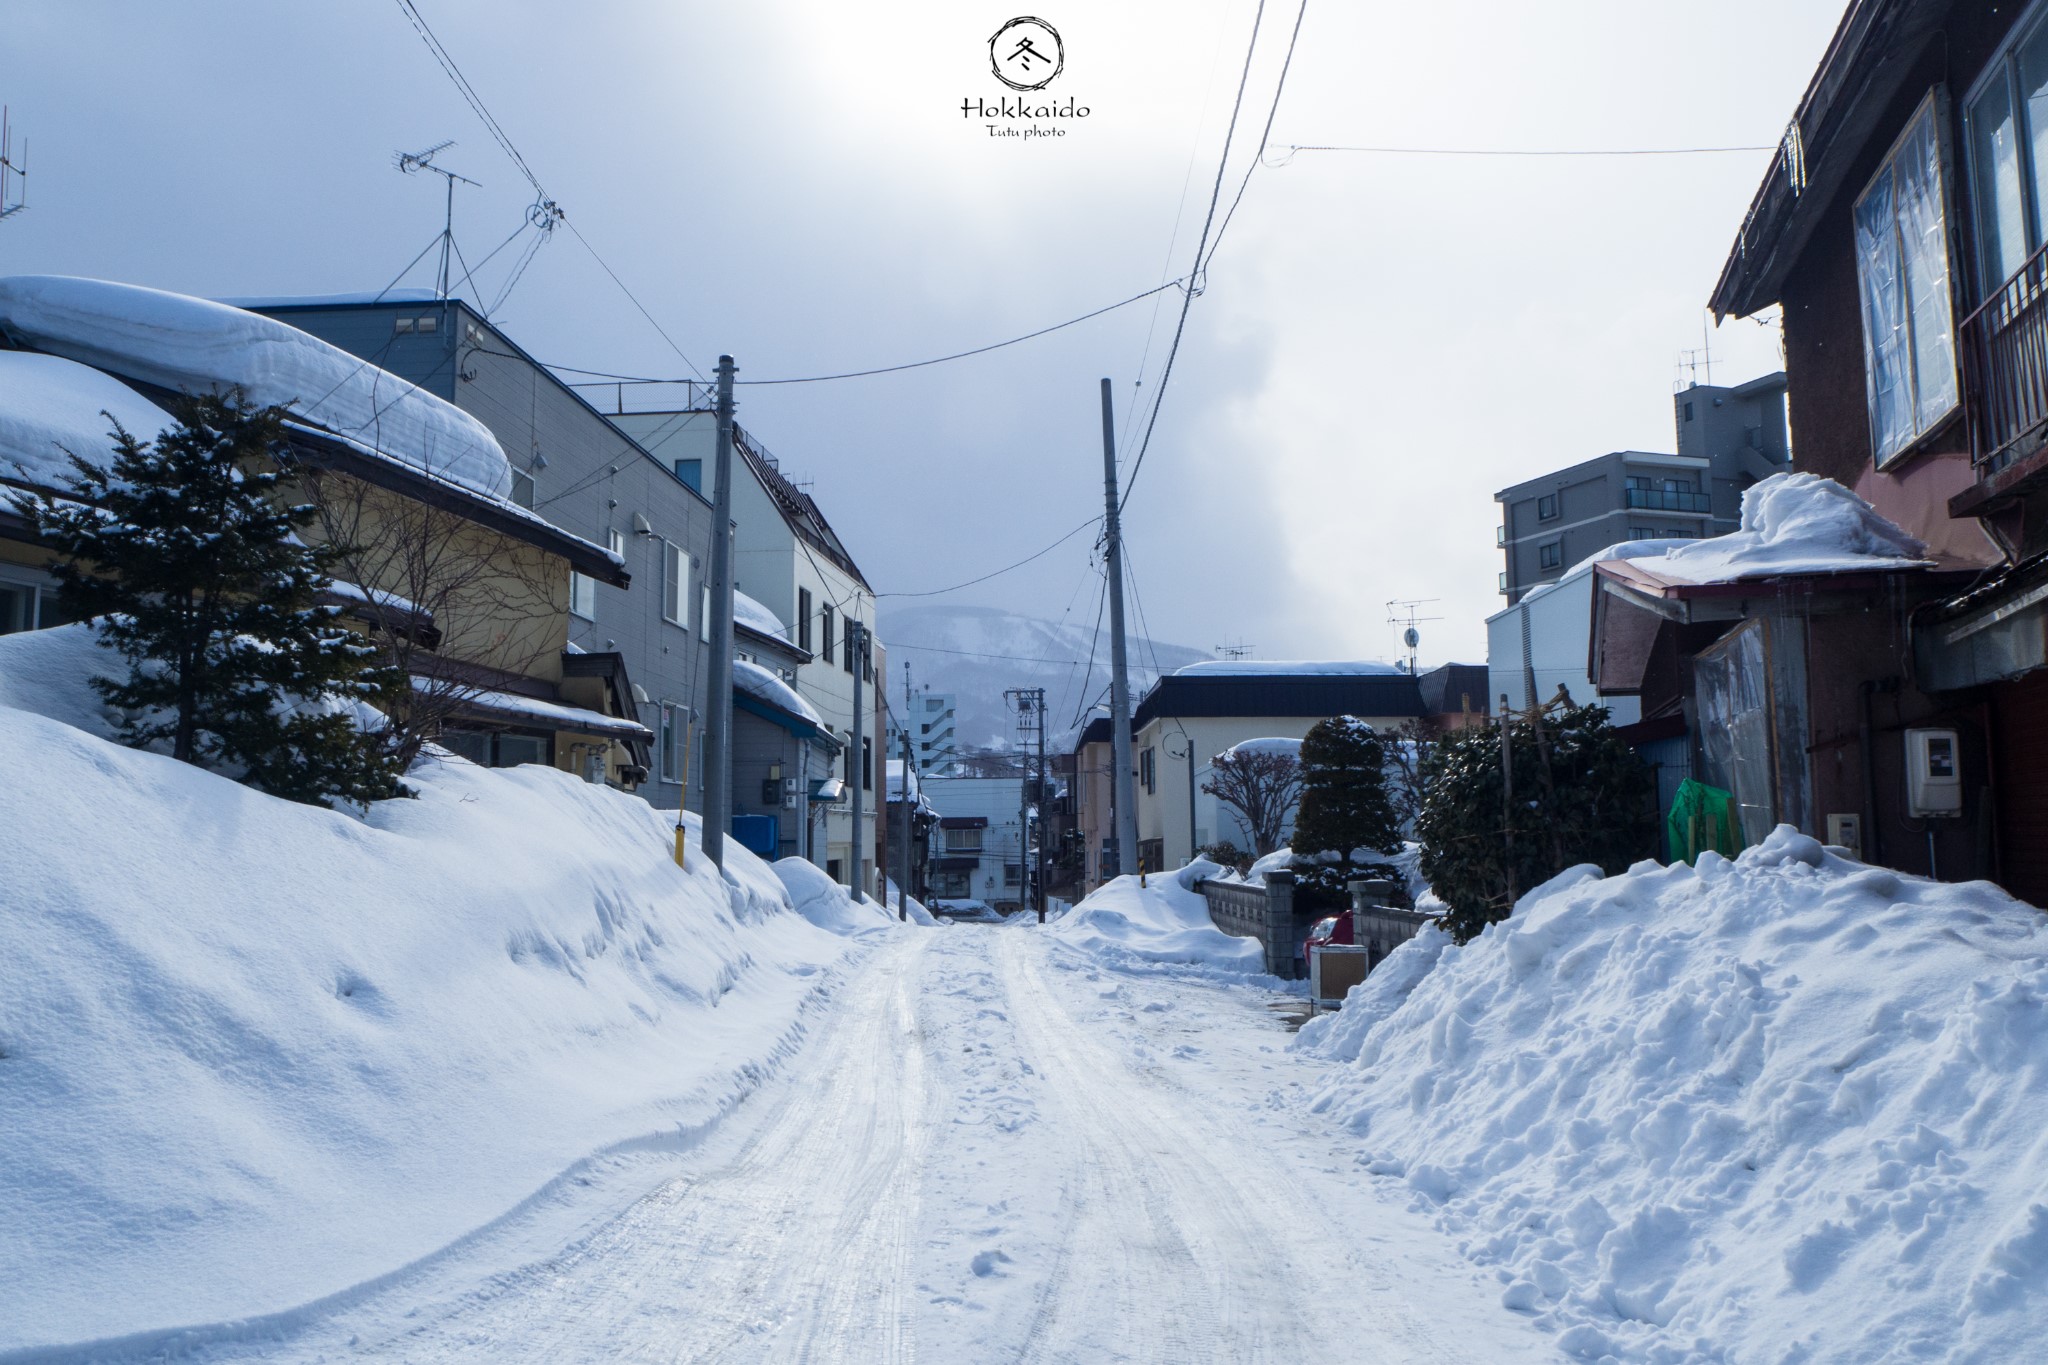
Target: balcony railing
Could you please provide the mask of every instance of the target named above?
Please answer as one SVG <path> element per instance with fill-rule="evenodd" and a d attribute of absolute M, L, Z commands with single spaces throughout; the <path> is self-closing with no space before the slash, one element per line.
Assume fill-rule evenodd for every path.
<path fill-rule="evenodd" d="M 1964 320 L 1960 332 L 1971 423 L 1973 458 L 1980 477 L 1998 472 L 2048 427 L 2048 246 L 2044 246 Z"/>
<path fill-rule="evenodd" d="M 1711 513 L 1711 496 L 1698 492 L 1631 487 L 1626 490 L 1626 506 L 1630 508 L 1696 513 Z"/>

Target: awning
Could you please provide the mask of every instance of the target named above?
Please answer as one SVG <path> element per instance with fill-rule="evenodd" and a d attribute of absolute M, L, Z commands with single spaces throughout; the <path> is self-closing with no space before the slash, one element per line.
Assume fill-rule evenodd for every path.
<path fill-rule="evenodd" d="M 605 736 L 625 741 L 652 741 L 652 732 L 636 721 L 536 698 L 500 691 L 483 690 L 462 695 L 460 710 L 500 723 L 524 724 L 532 727 Z M 415 689 L 426 690 L 444 685 L 440 680 L 413 678 Z"/>

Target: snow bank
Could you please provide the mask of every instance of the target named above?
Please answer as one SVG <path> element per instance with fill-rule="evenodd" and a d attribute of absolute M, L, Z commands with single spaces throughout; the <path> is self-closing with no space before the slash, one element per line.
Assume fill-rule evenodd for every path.
<path fill-rule="evenodd" d="M 734 659 L 732 668 L 734 685 L 741 691 L 819 726 L 823 725 L 820 715 L 795 689 L 769 670 L 746 660 Z"/>
<path fill-rule="evenodd" d="M 0 1353 L 287 1312 L 415 1261 L 556 1187 L 597 1153 L 685 1144 L 739 1100 L 801 1038 L 805 1006 L 850 942 L 791 914 L 776 877 L 736 846 L 724 878 L 698 854 L 686 873 L 671 862 L 673 815 L 549 768 L 481 769 L 454 758 L 424 761 L 409 777 L 420 798 L 377 804 L 365 819 L 280 801 L 158 755 L 124 749 L 85 732 L 107 721 L 81 679 L 115 660 L 78 627 L 0 638 L 0 817 L 11 851 L 0 863 L 0 1266 Z"/>
<path fill-rule="evenodd" d="M 127 284 L 60 276 L 0 277 L 0 331 L 35 348 L 173 391 L 201 391 L 236 384 L 257 404 L 290 406 L 300 419 L 500 501 L 508 498 L 513 484 L 510 464 L 494 437 L 473 416 L 410 382 L 274 319 L 211 301 Z"/>
<path fill-rule="evenodd" d="M 1579 867 L 1525 897 L 1512 918 L 1460 950 L 1423 937 L 1391 955 L 1333 1021 L 1303 1030 L 1299 1046 L 1345 1063 L 1314 1104 L 1344 1119 L 1367 1142 L 1366 1169 L 1404 1177 L 1447 1228 L 1501 1275 L 1504 1302 L 1553 1326 L 1569 1353 L 1646 1361 L 1922 1358 L 1986 1362 L 2033 1358 L 2048 1329 L 2048 919 L 1987 884 L 1943 885 L 1859 865 L 1784 827 L 1733 861 L 1706 854 L 1695 868 L 1644 864 L 1617 878 Z"/>
<path fill-rule="evenodd" d="M 856 903 L 849 895 L 847 887 L 831 879 L 826 872 L 807 860 L 787 857 L 769 865 L 797 913 L 814 925 L 839 935 L 861 935 L 904 927 L 893 905 L 885 907 L 864 893 Z M 928 926 L 936 921 L 919 906 L 920 919 L 913 917 L 915 923 Z"/>
<path fill-rule="evenodd" d="M 1782 473 L 1769 476 L 1743 492 L 1740 529 L 1727 535 L 1682 543 L 1655 555 L 1620 556 L 1665 580 L 1704 584 L 1783 574 L 1848 572 L 1929 566 L 1925 544 L 1877 513 L 1870 505 L 1840 483 L 1808 473 Z"/>
<path fill-rule="evenodd" d="M 0 478 L 13 478 L 50 488 L 66 488 L 75 474 L 66 452 L 102 468 L 110 467 L 115 450 L 111 430 L 116 422 L 140 441 L 147 442 L 175 423 L 170 414 L 105 373 L 60 357 L 17 351 L 0 351 Z"/>
<path fill-rule="evenodd" d="M 1258 940 L 1227 935 L 1213 925 L 1204 896 L 1191 888 L 1201 879 L 1222 876 L 1225 870 L 1214 862 L 1198 859 L 1176 872 L 1151 875 L 1143 888 L 1137 875 L 1122 875 L 1103 885 L 1056 921 L 1049 921 L 1045 930 L 1061 942 L 1116 969 L 1146 969 L 1168 964 L 1196 967 L 1234 978 L 1264 974 L 1264 952 Z"/>

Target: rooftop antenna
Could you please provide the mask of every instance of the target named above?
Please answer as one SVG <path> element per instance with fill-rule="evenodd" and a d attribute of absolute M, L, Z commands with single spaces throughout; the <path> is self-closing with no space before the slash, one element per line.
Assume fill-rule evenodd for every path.
<path fill-rule="evenodd" d="M 1254 652 L 1254 647 L 1246 643 L 1240 637 L 1236 642 L 1219 644 L 1213 647 L 1216 654 L 1221 658 L 1236 661 L 1250 657 Z"/>
<path fill-rule="evenodd" d="M 396 154 L 395 164 L 402 173 L 411 174 L 423 170 L 442 176 L 446 183 L 446 204 L 443 233 L 440 239 L 440 252 L 436 298 L 446 301 L 451 285 L 452 229 L 452 211 L 453 191 L 456 181 L 481 189 L 481 183 L 432 163 L 432 157 L 455 144 L 453 140 L 447 140 L 419 152 L 401 152 Z"/>
<path fill-rule="evenodd" d="M 1407 651 L 1407 672 L 1414 677 L 1418 671 L 1418 649 L 1421 636 L 1418 627 L 1419 622 L 1441 620 L 1442 616 L 1422 616 L 1417 614 L 1417 609 L 1441 599 L 1415 599 L 1411 600 L 1394 600 L 1387 603 L 1390 624 L 1403 625 L 1402 639 Z"/>
<path fill-rule="evenodd" d="M 0 107 L 0 222 L 24 209 L 27 169 L 26 138 L 24 140 L 19 161 L 14 160 L 11 139 L 11 123 L 9 113 L 5 107 Z M 10 176 L 15 187 L 13 202 L 9 203 L 8 188 Z"/>

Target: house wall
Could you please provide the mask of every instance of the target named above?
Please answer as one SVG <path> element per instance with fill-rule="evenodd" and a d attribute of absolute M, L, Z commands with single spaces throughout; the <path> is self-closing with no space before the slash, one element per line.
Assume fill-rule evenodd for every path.
<path fill-rule="evenodd" d="M 710 504 L 579 397 L 522 354 L 514 344 L 460 303 L 449 306 L 452 322 L 429 336 L 395 334 L 394 318 L 438 313 L 438 306 L 413 303 L 331 307 L 279 306 L 260 310 L 416 382 L 470 412 L 498 439 L 515 469 L 534 478 L 534 509 L 549 521 L 582 538 L 605 545 L 614 531 L 621 537 L 632 586 L 624 589 L 598 583 L 591 618 L 570 617 L 568 638 L 582 649 L 622 653 L 631 682 L 648 697 L 635 718 L 656 730 L 661 703 L 692 707 L 702 716 L 708 668 L 700 586 L 708 565 L 711 529 Z M 662 541 L 682 545 L 691 565 L 681 626 L 662 619 Z M 692 760 L 690 790 L 656 772 L 639 793 L 656 806 L 702 808 L 701 747 Z M 644 516 L 653 534 L 635 532 L 633 514 Z"/>
<path fill-rule="evenodd" d="M 926 776 L 922 781 L 925 796 L 944 817 L 985 817 L 988 821 L 977 868 L 972 872 L 971 897 L 1006 910 L 1022 907 L 1024 890 L 1021 879 L 1014 882 L 1006 880 L 1005 865 L 1020 864 L 1020 807 L 1025 781 L 1019 777 L 986 778 Z M 959 855 L 946 851 L 943 830 L 933 833 L 935 860 Z"/>
<path fill-rule="evenodd" d="M 1509 602 L 1518 602 L 1522 593 L 1539 584 L 1553 582 L 1579 562 L 1609 546 L 1629 539 L 1703 537 L 1735 529 L 1739 515 L 1739 486 L 1733 471 L 1718 469 L 1707 458 L 1645 452 L 1615 452 L 1497 493 L 1508 538 L 1504 550 Z M 1631 475 L 1649 476 L 1660 486 L 1667 477 L 1690 480 L 1697 491 L 1711 495 L 1711 514 L 1626 506 L 1627 478 Z M 1558 498 L 1558 515 L 1545 519 L 1538 515 L 1541 498 L 1552 495 Z M 1557 565 L 1546 568 L 1541 561 L 1544 547 L 1558 545 Z M 1632 529 L 1652 532 L 1648 537 L 1631 535 Z"/>
<path fill-rule="evenodd" d="M 1612 723 L 1625 726 L 1641 719 L 1641 702 L 1633 696 L 1598 697 L 1588 670 L 1596 576 L 1589 569 L 1487 619 L 1489 688 L 1486 701 L 1497 709 L 1504 694 L 1515 709 L 1550 700 L 1562 684 L 1580 704 L 1598 699 L 1609 708 Z M 1529 671 L 1524 668 L 1524 630 L 1528 638 Z M 1533 697 L 1528 680 L 1533 672 Z"/>
<path fill-rule="evenodd" d="M 1083 896 L 1104 882 L 1102 853 L 1105 841 L 1114 838 L 1112 781 L 1114 768 L 1113 744 L 1106 739 L 1080 745 L 1075 752 L 1075 822 L 1083 844 L 1081 888 Z"/>

